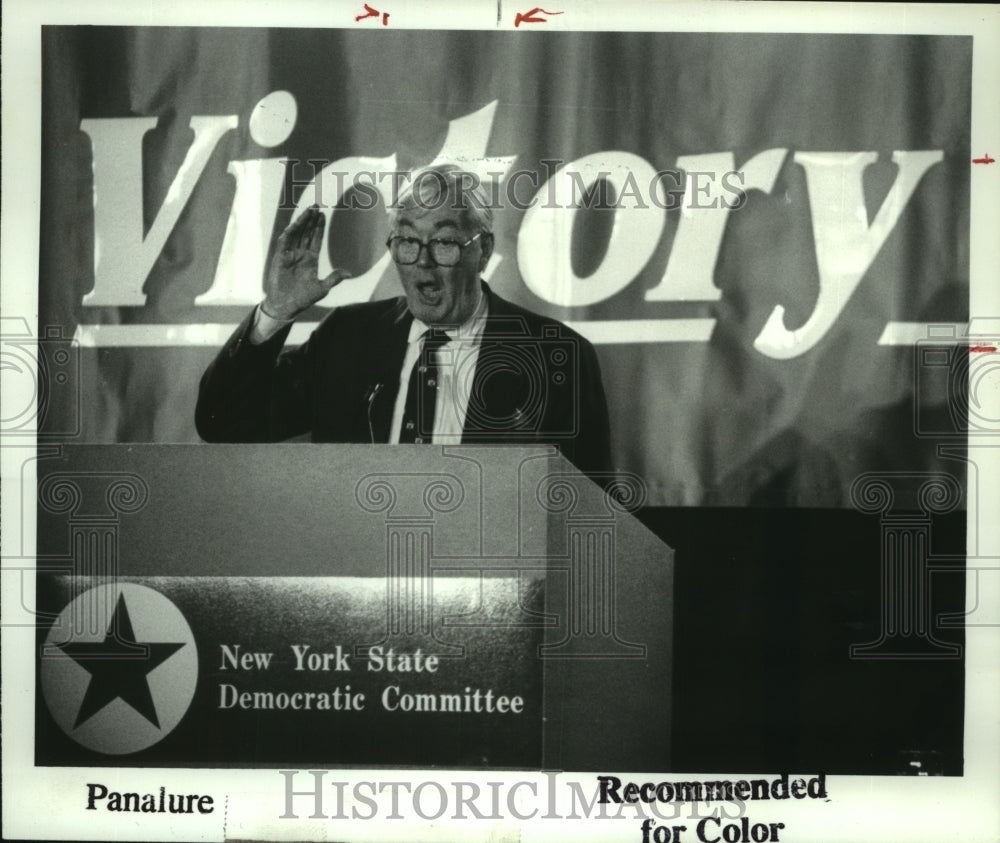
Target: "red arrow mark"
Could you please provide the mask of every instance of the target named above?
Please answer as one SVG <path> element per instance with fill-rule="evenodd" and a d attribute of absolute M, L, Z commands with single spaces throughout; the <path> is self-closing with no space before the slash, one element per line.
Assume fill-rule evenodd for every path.
<path fill-rule="evenodd" d="M 355 21 L 358 22 L 367 18 L 372 17 L 378 17 L 380 13 L 375 9 L 371 7 L 365 2 L 364 7 L 366 14 L 355 17 Z"/>
<path fill-rule="evenodd" d="M 976 158 L 972 159 L 972 163 L 977 164 L 989 164 L 994 163 L 996 159 L 990 157 L 988 153 L 984 157 L 980 158 Z"/>
<path fill-rule="evenodd" d="M 563 12 L 552 12 L 544 10 L 539 7 L 535 7 L 526 13 L 516 13 L 514 24 L 516 29 L 522 22 L 527 23 L 542 23 L 546 22 L 545 18 L 535 17 L 536 14 L 540 13 L 546 15 L 556 15 L 563 14 Z"/>

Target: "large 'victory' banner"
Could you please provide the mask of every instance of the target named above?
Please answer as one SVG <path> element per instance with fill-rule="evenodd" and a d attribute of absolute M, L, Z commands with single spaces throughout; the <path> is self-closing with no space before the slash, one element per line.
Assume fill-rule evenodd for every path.
<path fill-rule="evenodd" d="M 297 213 L 318 202 L 329 217 L 319 271 L 341 266 L 354 273 L 300 320 L 290 341 L 300 342 L 331 307 L 400 294 L 399 281 L 385 249 L 390 207 L 410 171 L 433 160 L 455 159 L 480 176 L 494 208 L 496 251 L 485 277 L 501 296 L 571 324 L 596 345 L 610 405 L 615 466 L 644 478 L 652 504 L 846 506 L 852 481 L 864 471 L 935 469 L 938 438 L 960 432 L 963 337 L 969 304 L 969 202 L 971 38 L 904 36 L 384 31 L 55 27 L 43 32 L 40 324 L 46 344 L 78 343 L 79 369 L 63 388 L 50 387 L 43 431 L 88 442 L 195 442 L 194 406 L 199 376 L 237 323 L 262 296 L 262 277 L 277 236 Z"/>

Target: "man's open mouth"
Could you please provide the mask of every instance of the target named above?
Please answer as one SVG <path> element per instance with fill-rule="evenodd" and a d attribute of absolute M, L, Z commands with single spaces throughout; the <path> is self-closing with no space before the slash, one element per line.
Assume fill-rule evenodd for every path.
<path fill-rule="evenodd" d="M 441 285 L 434 281 L 417 282 L 416 287 L 419 297 L 423 303 L 431 305 L 439 303 L 441 298 L 442 292 Z"/>

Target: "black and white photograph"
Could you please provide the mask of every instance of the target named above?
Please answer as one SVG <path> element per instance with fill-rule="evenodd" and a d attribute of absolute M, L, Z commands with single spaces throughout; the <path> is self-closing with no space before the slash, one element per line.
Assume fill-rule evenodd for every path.
<path fill-rule="evenodd" d="M 3 464 L 3 839 L 122 840 L 606 840 L 707 843 L 746 841 L 995 840 L 1000 832 L 1000 533 L 998 529 L 1000 177 L 1000 14 L 990 5 L 787 3 L 456 4 L 206 2 L 153 6 L 8 2 L 3 12 L 2 460 Z"/>

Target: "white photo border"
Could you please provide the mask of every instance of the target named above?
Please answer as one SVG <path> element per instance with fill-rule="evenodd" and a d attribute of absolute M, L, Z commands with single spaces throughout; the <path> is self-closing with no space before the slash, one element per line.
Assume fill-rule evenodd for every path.
<path fill-rule="evenodd" d="M 359 821 L 334 824 L 327 819 L 279 819 L 284 782 L 274 769 L 129 769 L 129 788 L 149 792 L 172 782 L 224 797 L 225 810 L 201 817 L 125 819 L 98 813 L 83 818 L 81 793 L 95 776 L 111 777 L 111 769 L 41 768 L 34 765 L 35 628 L 13 623 L 33 600 L 34 579 L 6 560 L 31 558 L 34 546 L 35 444 L 2 443 L 3 586 L 2 590 L 3 834 L 6 839 L 352 839 L 404 839 L 639 840 L 642 836 L 634 816 L 608 822 L 544 818 L 544 810 L 528 820 L 455 821 L 446 817 L 431 823 L 415 815 L 382 823 Z M 785 823 L 785 840 L 993 840 L 1000 825 L 1000 545 L 1000 445 L 970 447 L 969 547 L 977 547 L 983 570 L 967 572 L 968 600 L 990 608 L 995 625 L 966 628 L 964 775 L 960 777 L 828 777 L 829 799 L 754 806 L 755 819 Z M 3 216 L 0 309 L 5 317 L 22 318 L 37 337 L 41 121 L 41 26 L 51 24 L 254 26 L 350 26 L 361 2 L 178 0 L 160 6 L 149 3 L 8 0 L 3 6 Z M 558 4 L 567 14 L 547 21 L 548 30 L 660 30 L 714 32 L 794 32 L 968 35 L 973 36 L 972 148 L 1000 158 L 1000 111 L 996 87 L 1000 76 L 1000 8 L 988 5 L 789 3 L 646 3 L 635 0 L 599 6 L 588 2 Z M 1000 164 L 971 168 L 971 319 L 1000 320 L 1000 237 Z M 392 10 L 392 28 L 513 29 L 513 8 L 506 3 L 424 1 Z M 552 780 L 543 773 L 408 771 L 391 771 L 391 779 L 417 784 L 426 780 L 479 782 L 534 783 L 537 794 L 545 794 Z M 23 405 L 24 381 L 3 375 L 2 401 L 7 407 Z M 349 784 L 385 777 L 389 771 L 342 770 L 337 776 Z M 559 785 L 576 780 L 588 794 L 595 788 L 596 774 L 560 774 Z M 670 779 L 705 779 L 674 770 Z M 717 771 L 719 778 L 739 778 L 734 771 Z M 388 811 L 389 793 L 378 798 Z"/>

